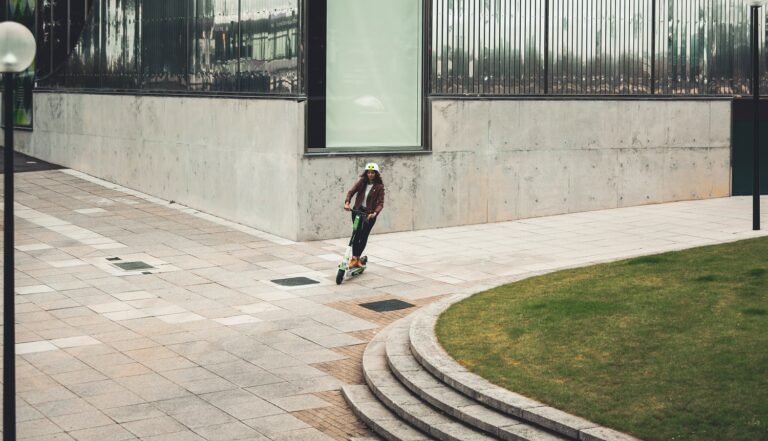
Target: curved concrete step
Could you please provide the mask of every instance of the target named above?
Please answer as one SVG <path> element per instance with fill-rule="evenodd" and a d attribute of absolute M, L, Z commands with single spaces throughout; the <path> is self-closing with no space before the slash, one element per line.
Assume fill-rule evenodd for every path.
<path fill-rule="evenodd" d="M 411 354 L 409 338 L 409 321 L 397 325 L 390 330 L 386 342 L 386 357 L 389 368 L 396 378 L 413 393 L 431 405 L 462 422 L 503 440 L 512 441 L 550 441 L 568 439 L 563 436 L 552 433 L 490 408 L 460 393 L 437 379 L 424 369 Z"/>
<path fill-rule="evenodd" d="M 470 372 L 448 355 L 438 342 L 434 331 L 437 317 L 452 304 L 464 299 L 466 295 L 448 297 L 414 313 L 409 329 L 410 350 L 413 356 L 423 368 L 439 380 L 470 398 L 475 400 L 509 416 L 517 418 L 545 428 L 571 439 L 590 441 L 638 441 L 637 438 L 596 424 L 583 418 L 569 414 L 495 385 Z"/>
<path fill-rule="evenodd" d="M 494 438 L 459 422 L 426 404 L 401 384 L 389 369 L 386 362 L 385 349 L 386 338 L 392 327 L 388 327 L 381 331 L 368 345 L 363 356 L 363 374 L 372 392 L 385 406 L 412 426 L 442 441 L 490 440 Z"/>
<path fill-rule="evenodd" d="M 346 385 L 342 387 L 343 395 L 355 415 L 377 434 L 389 441 L 430 441 L 434 439 L 407 424 L 378 401 L 366 385 Z"/>

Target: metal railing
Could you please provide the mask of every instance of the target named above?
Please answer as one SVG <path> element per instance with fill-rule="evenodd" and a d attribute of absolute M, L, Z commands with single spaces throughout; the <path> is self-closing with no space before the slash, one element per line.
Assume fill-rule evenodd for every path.
<path fill-rule="evenodd" d="M 430 65 L 428 93 L 434 96 L 643 95 L 738 95 L 750 92 L 750 51 L 748 7 L 740 0 L 432 0 L 428 48 Z M 254 93 L 276 95 L 305 94 L 302 41 L 305 30 L 303 0 L 92 0 L 90 16 L 67 63 L 40 84 L 51 87 L 190 92 Z M 761 73 L 767 71 L 764 43 L 761 60 Z M 761 33 L 765 34 L 765 12 L 761 10 Z"/>
<path fill-rule="evenodd" d="M 727 95 L 748 93 L 750 89 L 750 70 L 749 9 L 741 0 L 433 0 L 431 38 L 431 94 L 438 95 Z M 761 33 L 765 33 L 765 13 L 761 11 Z M 761 71 L 766 72 L 764 55 Z"/>

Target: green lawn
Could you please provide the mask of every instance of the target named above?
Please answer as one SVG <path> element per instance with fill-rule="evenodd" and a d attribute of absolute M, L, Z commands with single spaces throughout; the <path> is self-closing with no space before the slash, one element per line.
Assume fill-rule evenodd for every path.
<path fill-rule="evenodd" d="M 464 366 L 494 383 L 598 423 L 649 440 L 768 440 L 768 237 L 640 258 L 535 277 L 481 293 L 451 307 L 438 321 L 437 333 L 442 346 Z"/>

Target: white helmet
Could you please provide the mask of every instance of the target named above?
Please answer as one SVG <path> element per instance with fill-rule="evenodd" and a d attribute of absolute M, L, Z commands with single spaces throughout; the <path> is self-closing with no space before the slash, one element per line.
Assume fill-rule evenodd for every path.
<path fill-rule="evenodd" d="M 366 163 L 365 169 L 366 171 L 371 170 L 378 172 L 380 172 L 380 170 L 378 164 L 374 163 L 368 163 L 367 165 Z"/>

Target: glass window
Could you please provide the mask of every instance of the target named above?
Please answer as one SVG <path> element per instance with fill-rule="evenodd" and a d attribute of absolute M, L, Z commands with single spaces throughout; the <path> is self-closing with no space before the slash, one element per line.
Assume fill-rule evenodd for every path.
<path fill-rule="evenodd" d="M 242 43 L 240 73 L 240 86 L 242 91 L 259 92 L 274 91 L 288 93 L 295 92 L 298 88 L 297 54 L 298 50 L 298 0 L 241 0 L 241 22 Z"/>
<path fill-rule="evenodd" d="M 137 88 L 139 81 L 137 61 L 138 44 L 137 33 L 137 9 L 136 0 L 106 0 L 105 19 L 103 38 L 103 52 L 105 61 L 102 78 L 102 87 L 107 88 L 122 89 Z"/>
<path fill-rule="evenodd" d="M 98 89 L 207 92 L 246 92 L 289 95 L 301 93 L 299 60 L 300 24 L 300 0 L 71 0 L 71 4 L 37 0 L 41 5 L 41 48 L 41 86 Z M 92 2 L 93 6 L 86 20 L 83 12 Z M 29 0 L 17 0 L 26 5 Z"/>
<path fill-rule="evenodd" d="M 410 0 L 329 0 L 327 8 L 327 31 L 326 146 L 340 148 L 376 148 L 421 146 L 421 70 L 422 11 L 420 1 Z"/>

